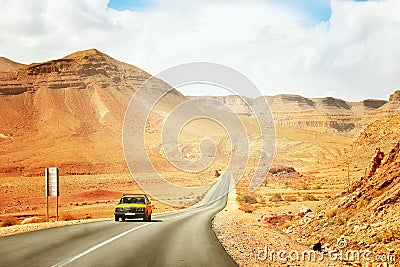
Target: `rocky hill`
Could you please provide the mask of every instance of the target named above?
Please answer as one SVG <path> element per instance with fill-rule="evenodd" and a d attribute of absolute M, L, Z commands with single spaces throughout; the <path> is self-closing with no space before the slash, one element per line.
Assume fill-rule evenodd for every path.
<path fill-rule="evenodd" d="M 342 237 L 348 242 L 348 248 L 357 249 L 368 249 L 374 252 L 379 252 L 394 255 L 400 251 L 400 245 L 398 241 L 400 237 L 399 219 L 400 187 L 400 113 L 389 118 L 373 123 L 362 133 L 354 145 L 359 152 L 367 150 L 372 157 L 368 160 L 363 161 L 366 168 L 365 174 L 350 185 L 341 193 L 324 205 L 320 211 L 311 213 L 298 223 L 299 230 L 298 234 L 307 236 L 310 240 L 319 241 L 327 248 L 335 249 L 336 240 L 331 237 Z M 355 161 L 361 161 L 357 151 L 353 156 Z M 304 224 L 308 226 L 308 230 L 305 230 Z"/>
<path fill-rule="evenodd" d="M 351 155 L 355 161 L 359 161 L 364 162 L 374 156 L 375 150 L 372 148 L 379 148 L 383 151 L 390 151 L 390 149 L 400 141 L 400 113 L 398 113 L 376 121 L 370 124 L 360 135 L 355 142 L 352 148 Z"/>
<path fill-rule="evenodd" d="M 1 72 L 10 71 L 21 68 L 22 67 L 26 65 L 15 62 L 3 57 L 0 57 L 0 70 Z"/>
<path fill-rule="evenodd" d="M 114 172 L 125 170 L 125 166 L 121 142 L 122 123 L 127 106 L 132 96 L 143 82 L 148 79 L 151 75 L 136 67 L 118 61 L 94 49 L 74 53 L 63 58 L 42 63 L 35 63 L 28 65 L 19 64 L 3 58 L 0 61 L 0 104 L 1 108 L 0 117 L 0 173 L 23 175 L 42 174 L 44 167 L 53 166 L 60 166 L 65 173 L 81 172 L 85 173 Z M 179 92 L 171 90 L 169 103 L 179 103 L 185 98 Z M 160 88 L 165 85 L 160 81 Z"/>
<path fill-rule="evenodd" d="M 366 100 L 359 102 L 350 102 L 330 97 L 309 99 L 298 95 L 289 95 L 285 94 L 281 95 L 265 97 L 273 113 L 276 124 L 283 126 L 291 126 L 327 132 L 346 133 L 356 136 L 368 125 L 374 121 L 400 111 L 400 91 L 396 91 L 390 98 L 389 101 L 381 100 Z M 251 115 L 251 110 L 257 103 L 257 99 L 241 98 L 237 96 L 214 97 L 227 104 L 230 108 L 243 115 Z"/>

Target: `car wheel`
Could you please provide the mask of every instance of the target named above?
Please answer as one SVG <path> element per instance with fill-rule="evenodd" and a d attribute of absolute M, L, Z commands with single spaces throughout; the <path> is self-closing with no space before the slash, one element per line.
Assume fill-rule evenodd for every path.
<path fill-rule="evenodd" d="M 119 216 L 115 215 L 115 221 L 118 222 L 119 220 Z"/>

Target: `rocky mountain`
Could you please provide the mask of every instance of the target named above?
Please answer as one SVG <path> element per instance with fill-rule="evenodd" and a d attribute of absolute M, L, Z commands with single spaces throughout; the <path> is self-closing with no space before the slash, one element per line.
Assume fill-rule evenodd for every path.
<path fill-rule="evenodd" d="M 359 136 L 356 140 L 352 148 L 352 157 L 360 161 L 364 161 L 369 159 L 373 157 L 375 152 L 374 148 L 379 148 L 383 151 L 390 151 L 390 149 L 400 141 L 400 111 L 399 113 L 384 118 L 376 121 L 370 124 Z M 396 97 L 395 93 L 392 97 Z"/>
<path fill-rule="evenodd" d="M 285 94 L 274 96 L 266 96 L 265 98 L 268 102 L 277 125 L 305 128 L 321 131 L 345 132 L 355 136 L 359 134 L 366 126 L 377 119 L 382 118 L 400 111 L 400 91 L 396 91 L 390 98 L 389 101 L 381 100 L 366 100 L 359 102 L 350 102 L 330 97 L 322 98 L 307 98 L 297 95 L 289 95 Z M 242 98 L 238 96 L 223 96 L 221 97 L 211 97 L 221 101 L 238 113 L 248 116 L 252 114 L 251 109 L 257 105 L 257 99 Z"/>
<path fill-rule="evenodd" d="M 122 149 L 121 140 L 122 124 L 127 106 L 132 96 L 141 84 L 148 79 L 151 75 L 136 67 L 118 61 L 94 49 L 74 53 L 63 58 L 42 63 L 35 63 L 28 65 L 19 64 L 3 58 L 0 61 L 0 173 L 24 175 L 42 174 L 44 167 L 53 166 L 62 167 L 63 172 L 68 173 L 117 172 L 126 169 Z M 168 94 L 169 98 L 168 102 L 172 105 L 180 102 L 185 98 L 178 92 L 174 90 Z M 156 90 L 166 85 L 160 81 L 160 85 Z"/>

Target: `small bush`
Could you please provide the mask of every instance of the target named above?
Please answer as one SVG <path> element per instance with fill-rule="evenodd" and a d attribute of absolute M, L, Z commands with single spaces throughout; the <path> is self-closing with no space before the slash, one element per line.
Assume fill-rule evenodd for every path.
<path fill-rule="evenodd" d="M 255 196 L 247 194 L 243 195 L 242 195 L 238 197 L 239 199 L 238 198 L 239 203 L 255 204 L 258 203 L 257 198 Z"/>
<path fill-rule="evenodd" d="M 329 210 L 326 212 L 326 216 L 329 218 L 332 218 L 336 216 L 338 211 L 338 208 L 336 207 L 334 208 L 333 208 Z"/>
<path fill-rule="evenodd" d="M 400 231 L 396 230 L 389 229 L 391 230 L 385 231 L 382 235 L 382 242 L 386 243 L 386 244 L 399 239 L 400 235 Z"/>
<path fill-rule="evenodd" d="M 336 224 L 336 221 L 334 220 L 330 220 L 332 221 L 329 221 L 327 226 L 331 226 Z"/>
<path fill-rule="evenodd" d="M 318 201 L 318 198 L 311 194 L 307 194 L 303 197 L 303 201 Z"/>
<path fill-rule="evenodd" d="M 344 218 L 340 217 L 336 219 L 338 220 L 336 221 L 338 225 L 343 225 L 347 222 L 346 221 Z"/>
<path fill-rule="evenodd" d="M 271 202 L 278 202 L 283 201 L 283 200 L 281 195 L 276 193 L 276 194 L 273 195 L 270 199 Z"/>
<path fill-rule="evenodd" d="M 293 185 L 292 184 L 290 181 L 285 181 L 285 187 L 287 187 L 287 188 Z"/>
<path fill-rule="evenodd" d="M 18 222 L 17 218 L 13 217 L 8 217 L 4 218 L 0 223 L 1 228 L 2 227 L 6 227 L 11 226 L 18 224 Z"/>
<path fill-rule="evenodd" d="M 374 242 L 377 243 L 381 243 L 382 242 L 384 238 L 380 235 L 378 235 L 374 237 Z"/>
<path fill-rule="evenodd" d="M 257 207 L 247 203 L 241 203 L 239 207 L 239 209 L 245 212 L 246 213 L 253 213 L 256 209 L 257 211 Z"/>
<path fill-rule="evenodd" d="M 285 196 L 285 201 L 290 202 L 297 202 L 298 200 L 296 196 Z"/>
<path fill-rule="evenodd" d="M 290 227 L 291 225 L 292 227 L 292 222 L 290 221 L 286 221 L 280 226 L 284 229 L 286 229 Z"/>
<path fill-rule="evenodd" d="M 360 209 L 365 207 L 370 203 L 365 199 L 363 199 L 359 201 L 357 205 L 357 209 Z"/>
<path fill-rule="evenodd" d="M 76 218 L 69 213 L 70 212 L 66 212 L 64 213 L 59 216 L 59 220 L 64 221 L 76 220 L 74 219 Z"/>
<path fill-rule="evenodd" d="M 301 186 L 301 189 L 304 190 L 309 190 L 310 188 L 308 184 L 304 184 L 304 182 Z"/>

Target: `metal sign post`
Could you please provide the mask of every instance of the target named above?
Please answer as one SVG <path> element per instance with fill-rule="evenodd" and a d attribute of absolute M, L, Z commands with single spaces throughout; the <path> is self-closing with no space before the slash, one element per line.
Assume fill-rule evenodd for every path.
<path fill-rule="evenodd" d="M 47 210 L 46 216 L 47 222 L 49 219 L 49 202 L 48 200 L 49 196 L 56 196 L 56 219 L 58 222 L 58 206 L 59 186 L 59 169 L 54 167 L 52 168 L 46 168 L 46 212 Z"/>

